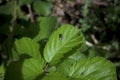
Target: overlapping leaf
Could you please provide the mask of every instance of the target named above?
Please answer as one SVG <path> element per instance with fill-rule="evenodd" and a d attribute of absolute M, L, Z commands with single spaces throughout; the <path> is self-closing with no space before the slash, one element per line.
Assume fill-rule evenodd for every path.
<path fill-rule="evenodd" d="M 92 79 L 97 80 L 117 80 L 116 77 L 116 70 L 114 65 L 110 62 L 103 58 L 99 57 L 94 57 L 96 58 L 92 58 L 80 60 L 76 61 L 71 59 L 67 60 L 61 64 L 58 68 L 58 72 L 60 72 L 65 75 L 71 77 L 75 78 L 79 78 L 81 80 L 94 80 Z"/>
<path fill-rule="evenodd" d="M 21 55 L 27 54 L 28 56 L 36 58 L 41 58 L 40 52 L 39 49 L 39 44 L 35 42 L 31 39 L 26 37 L 23 38 L 18 40 L 18 38 L 15 42 L 15 47 L 18 54 Z"/>
<path fill-rule="evenodd" d="M 79 29 L 78 29 L 71 25 L 66 25 L 68 24 L 64 25 L 54 32 L 51 36 L 45 47 L 44 52 L 44 57 L 47 62 L 51 64 L 53 64 L 57 63 L 64 54 L 71 50 L 73 50 L 71 49 L 79 45 L 81 45 L 84 41 L 84 39 Z"/>
<path fill-rule="evenodd" d="M 43 39 L 48 39 L 52 32 L 55 28 L 57 24 L 57 21 L 55 17 L 40 17 L 39 19 L 38 17 L 40 31 L 39 32 L 37 36 L 36 34 L 36 36 L 33 40 L 37 42 Z"/>
<path fill-rule="evenodd" d="M 46 16 L 50 14 L 52 6 L 49 2 L 41 1 L 35 1 L 33 4 L 33 8 L 36 14 L 41 15 L 42 15 Z"/>
<path fill-rule="evenodd" d="M 42 59 L 40 62 L 40 60 L 33 58 L 30 59 L 27 59 L 22 62 L 23 61 L 12 62 L 9 66 L 6 73 L 6 80 L 35 80 L 37 77 L 38 76 L 42 73 L 42 70 L 45 64 Z"/>
<path fill-rule="evenodd" d="M 60 73 L 56 72 L 54 73 L 50 73 L 42 80 L 68 80 L 66 76 L 65 76 Z M 40 78 L 39 80 L 41 80 Z"/>
<path fill-rule="evenodd" d="M 85 59 L 87 57 L 79 51 L 74 52 L 76 53 L 72 53 L 74 54 L 70 56 L 67 58 L 75 60 L 76 61 L 83 59 Z"/>

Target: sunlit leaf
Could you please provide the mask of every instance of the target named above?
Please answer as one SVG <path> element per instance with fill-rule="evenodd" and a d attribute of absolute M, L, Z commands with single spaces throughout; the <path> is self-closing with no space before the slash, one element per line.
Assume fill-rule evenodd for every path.
<path fill-rule="evenodd" d="M 77 52 L 73 53 L 73 55 L 69 56 L 69 59 L 72 59 L 76 61 L 86 58 L 86 56 L 79 51 L 75 51 Z"/>
<path fill-rule="evenodd" d="M 75 78 L 80 78 L 80 80 L 94 80 L 92 79 L 97 80 L 117 80 L 116 77 L 116 70 L 115 65 L 114 65 L 109 61 L 108 61 L 105 59 L 100 57 L 96 57 L 94 58 L 84 59 L 76 61 L 72 59 L 69 59 L 65 61 L 59 66 L 58 67 L 58 71 L 67 76 Z"/>
<path fill-rule="evenodd" d="M 75 47 L 79 45 L 82 45 L 84 41 L 84 37 L 82 35 L 81 31 L 73 26 L 71 25 L 67 25 L 67 24 L 62 26 L 54 32 L 49 39 L 49 40 L 46 45 L 44 51 L 44 57 L 47 62 L 51 64 L 53 64 L 57 63 L 64 54 L 71 50 Z"/>

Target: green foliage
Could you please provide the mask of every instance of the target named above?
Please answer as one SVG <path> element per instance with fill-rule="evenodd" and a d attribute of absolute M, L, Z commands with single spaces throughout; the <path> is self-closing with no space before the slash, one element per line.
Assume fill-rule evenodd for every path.
<path fill-rule="evenodd" d="M 19 40 L 15 40 L 15 48 L 19 56 L 20 54 L 20 56 L 26 54 L 30 56 L 30 57 L 37 58 L 41 58 L 40 51 L 39 52 L 39 47 L 40 47 L 38 43 L 36 43 L 31 39 L 26 37 L 25 39 L 25 37 Z"/>
<path fill-rule="evenodd" d="M 57 80 L 55 79 L 60 80 L 68 80 L 65 76 L 57 72 L 53 72 L 55 73 L 51 73 L 47 75 L 48 76 L 43 79 L 44 80 Z"/>
<path fill-rule="evenodd" d="M 35 13 L 39 15 L 43 15 L 46 16 L 50 14 L 52 5 L 50 3 L 42 1 L 35 1 L 33 5 L 33 7 L 35 11 Z"/>
<path fill-rule="evenodd" d="M 56 18 L 54 17 L 40 17 L 38 18 L 40 31 L 39 32 L 36 36 L 36 38 L 35 36 L 33 40 L 37 42 L 43 39 L 48 39 L 51 34 L 54 30 L 54 28 L 56 28 L 58 24 Z"/>
<path fill-rule="evenodd" d="M 4 80 L 5 70 L 3 62 L 0 66 L 0 80 Z"/>
<path fill-rule="evenodd" d="M 61 27 L 51 35 L 51 36 L 45 47 L 44 52 L 44 56 L 45 60 L 49 63 L 50 61 L 50 64 L 54 64 L 58 62 L 57 60 L 60 58 L 66 53 L 71 50 L 73 49 L 71 48 L 77 47 L 75 46 L 81 45 L 84 41 L 82 34 L 81 34 L 79 29 L 72 27 L 74 26 L 68 25 L 64 25 Z"/>
<path fill-rule="evenodd" d="M 15 61 L 9 62 L 11 63 L 7 66 L 7 70 L 5 76 L 5 80 L 37 80 L 41 80 L 42 77 L 42 80 L 73 80 L 71 79 L 78 80 L 93 80 L 91 79 L 100 80 L 116 80 L 116 70 L 115 65 L 103 58 L 99 57 L 94 57 L 88 58 L 83 54 L 82 54 L 79 52 L 80 48 L 82 49 L 84 42 L 84 38 L 80 30 L 71 25 L 66 24 L 57 29 L 50 37 L 44 48 L 44 52 L 42 53 L 40 53 L 40 45 L 35 41 L 30 38 L 24 37 L 20 39 L 16 39 L 15 41 L 15 45 L 13 48 L 13 52 L 12 56 L 14 56 L 18 55 L 20 58 Z M 63 59 L 61 60 L 62 57 L 66 55 L 63 54 L 70 54 L 70 56 L 66 57 L 66 59 Z M 77 51 L 71 55 L 70 53 L 68 52 L 70 51 L 74 52 L 73 50 Z M 46 72 L 50 72 L 49 73 L 47 76 Z M 60 61 L 59 65 L 55 63 L 59 63 L 58 62 Z M 77 49 L 72 49 L 74 48 L 79 48 Z M 2 70 L 4 70 L 3 67 Z M 43 57 L 42 56 L 43 53 Z"/>
<path fill-rule="evenodd" d="M 82 23 L 82 30 L 85 31 L 90 28 L 90 25 L 88 23 L 88 19 L 89 9 L 91 2 L 91 0 L 85 0 L 85 6 L 84 4 L 82 13 L 84 18 L 82 19 L 80 19 L 80 23 Z"/>
<path fill-rule="evenodd" d="M 32 58 L 30 59 L 25 59 L 24 61 L 20 61 L 12 62 L 9 66 L 7 70 L 5 78 L 7 79 L 5 80 L 35 80 L 37 76 L 38 76 L 43 72 L 42 69 L 44 65 L 44 62 L 42 61 L 37 60 L 39 59 Z"/>
<path fill-rule="evenodd" d="M 88 42 L 92 44 L 92 45 L 89 49 L 89 55 L 92 56 L 101 56 L 106 58 L 114 62 L 114 63 L 118 63 L 120 62 L 120 58 L 118 57 L 120 54 L 119 55 L 120 49 L 120 36 L 119 38 L 120 30 L 119 24 L 120 22 L 120 9 L 117 8 L 120 8 L 120 0 L 106 0 L 104 1 L 100 0 L 102 1 L 92 0 L 85 0 L 85 4 L 86 5 L 82 6 L 82 12 L 81 10 L 83 18 L 80 18 L 80 20 L 81 28 L 82 28 L 84 33 L 83 33 L 85 38 Z M 120 71 L 119 72 L 120 67 L 116 67 L 118 68 L 117 70 L 118 74 Z M 88 1 L 95 1 L 98 3 L 92 2 L 88 3 L 90 2 Z M 120 76 L 119 74 L 117 75 Z M 116 66 L 118 66 L 117 64 Z M 119 79 L 120 77 L 118 78 Z"/>
<path fill-rule="evenodd" d="M 103 58 L 99 57 L 94 57 L 96 58 L 91 58 L 79 60 L 75 61 L 76 60 L 69 59 L 65 61 L 59 66 L 58 67 L 59 72 L 63 72 L 61 73 L 63 74 L 70 77 L 77 78 L 84 80 L 93 80 L 91 79 L 98 80 L 116 80 L 116 76 L 115 78 L 116 72 L 113 71 L 115 71 L 115 67 L 112 63 L 108 61 Z"/>
<path fill-rule="evenodd" d="M 93 17 L 88 15 L 91 2 L 88 0 L 86 0 L 85 4 L 83 8 L 83 19 L 81 20 L 82 26 L 82 28 L 80 29 L 76 27 L 69 24 L 64 24 L 66 25 L 59 26 L 55 17 L 53 17 L 49 16 L 51 12 L 52 4 L 52 0 L 3 0 L 1 1 L 0 2 L 0 19 L 1 17 L 0 26 L 0 80 L 94 80 L 117 80 L 116 67 L 113 63 L 106 59 L 104 58 L 108 58 L 112 56 L 105 50 L 103 51 L 101 47 L 100 48 L 98 43 L 98 45 L 91 48 L 90 48 L 85 44 L 86 40 L 90 40 L 89 38 L 91 34 L 88 33 L 93 29 L 90 24 L 94 25 L 100 18 L 100 16 L 96 15 L 95 16 L 98 18 L 94 20 L 88 19 Z M 115 30 L 114 26 L 114 22 L 119 22 L 119 20 L 117 16 L 119 15 L 119 10 L 118 1 L 116 0 L 116 2 L 114 2 L 114 6 L 112 5 L 111 4 L 109 9 L 101 9 L 106 11 L 105 15 L 106 14 L 111 13 L 105 17 L 105 21 L 107 24 L 112 23 L 110 26 L 111 30 Z M 117 71 L 119 68 L 119 63 L 116 63 L 117 67 Z M 99 13 L 100 12 L 96 9 L 95 14 Z M 116 45 L 117 41 L 111 44 Z M 116 49 L 119 49 L 119 47 L 115 46 Z M 84 32 L 85 36 L 83 35 L 82 31 Z M 111 15 L 115 15 L 112 18 Z M 85 34 L 90 34 L 87 36 Z M 102 42 L 102 40 L 99 41 Z M 94 23 L 92 22 L 95 21 Z M 102 57 L 97 57 L 100 56 Z"/>

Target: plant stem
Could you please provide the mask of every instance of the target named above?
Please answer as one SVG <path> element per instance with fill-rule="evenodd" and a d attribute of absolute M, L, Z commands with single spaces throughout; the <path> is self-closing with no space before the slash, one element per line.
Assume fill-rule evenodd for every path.
<path fill-rule="evenodd" d="M 12 48 L 13 44 L 12 44 L 14 40 L 13 37 L 13 31 L 15 26 L 16 26 L 17 12 L 17 0 L 13 0 L 14 4 L 13 3 L 14 7 L 14 10 L 12 16 L 13 17 L 11 21 L 11 25 L 9 27 L 9 31 L 10 31 L 8 35 L 7 44 L 6 43 L 7 47 L 6 46 L 7 54 L 7 64 L 8 66 L 11 60 L 10 58 L 12 57 L 10 56 L 12 52 Z"/>

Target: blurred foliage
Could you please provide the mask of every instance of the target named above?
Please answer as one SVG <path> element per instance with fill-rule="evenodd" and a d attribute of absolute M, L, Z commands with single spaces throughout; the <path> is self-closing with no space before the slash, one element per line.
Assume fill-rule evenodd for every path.
<path fill-rule="evenodd" d="M 53 0 L 20 0 L 0 0 L 0 57 L 1 55 L 0 61 L 0 65 L 3 62 L 5 62 L 5 67 L 7 67 L 7 66 L 11 60 L 11 55 L 13 51 L 12 46 L 13 48 L 14 41 L 16 38 L 18 39 L 22 37 L 28 37 L 33 38 L 38 41 L 40 42 L 42 39 L 48 39 L 49 35 L 56 29 L 54 29 L 55 25 L 57 28 L 57 21 L 55 17 L 47 17 L 50 16 L 52 9 L 52 4 Z M 39 36 L 39 31 L 40 31 L 41 37 L 40 39 L 38 38 L 37 37 L 37 33 Z M 41 31 L 43 31 L 43 29 L 49 29 L 48 30 L 47 32 L 44 30 L 45 31 L 44 33 L 42 32 Z M 39 19 L 37 18 L 42 17 Z M 45 40 L 43 40 L 44 43 Z M 50 33 L 49 31 L 50 29 Z"/>
<path fill-rule="evenodd" d="M 56 18 L 50 16 L 52 11 L 53 5 L 53 0 L 0 0 L 0 64 L 3 65 L 2 61 L 3 62 L 5 62 L 5 67 L 7 67 L 11 61 L 11 54 L 13 49 L 12 48 L 14 44 L 14 40 L 17 38 L 18 39 L 22 37 L 28 37 L 33 38 L 34 41 L 38 42 L 43 46 L 45 46 L 45 44 L 49 37 L 52 33 L 59 25 L 57 22 Z M 85 0 L 85 4 L 82 5 L 82 9 L 80 6 L 80 10 L 82 13 L 82 18 L 79 19 L 80 28 L 82 29 L 87 42 L 88 42 L 93 46 L 88 45 L 87 50 L 82 53 L 86 53 L 89 57 L 100 56 L 104 57 L 110 60 L 116 64 L 117 68 L 118 77 L 120 78 L 120 36 L 119 38 L 120 30 L 120 0 L 106 0 L 102 2 L 105 4 L 97 4 L 97 5 L 92 3 L 92 0 Z M 68 1 L 73 1 L 74 3 L 74 0 L 70 0 Z M 3 66 L 0 67 L 1 69 Z M 41 35 L 41 37 L 38 36 Z M 3 73 L 5 73 L 4 70 Z"/>
<path fill-rule="evenodd" d="M 85 3 L 83 7 L 82 5 L 82 13 L 83 19 L 82 17 L 79 21 L 81 25 L 81 29 L 82 28 L 87 41 L 91 44 L 90 45 L 88 44 L 90 46 L 89 50 L 90 54 L 88 55 L 93 56 L 103 56 L 115 63 L 117 62 L 117 70 L 119 78 L 120 78 L 120 36 L 119 38 L 120 30 L 120 0 L 104 0 L 106 1 L 101 0 L 101 2 L 100 2 L 96 0 L 98 3 L 96 4 L 91 1 L 95 1 L 95 0 L 85 0 Z"/>

